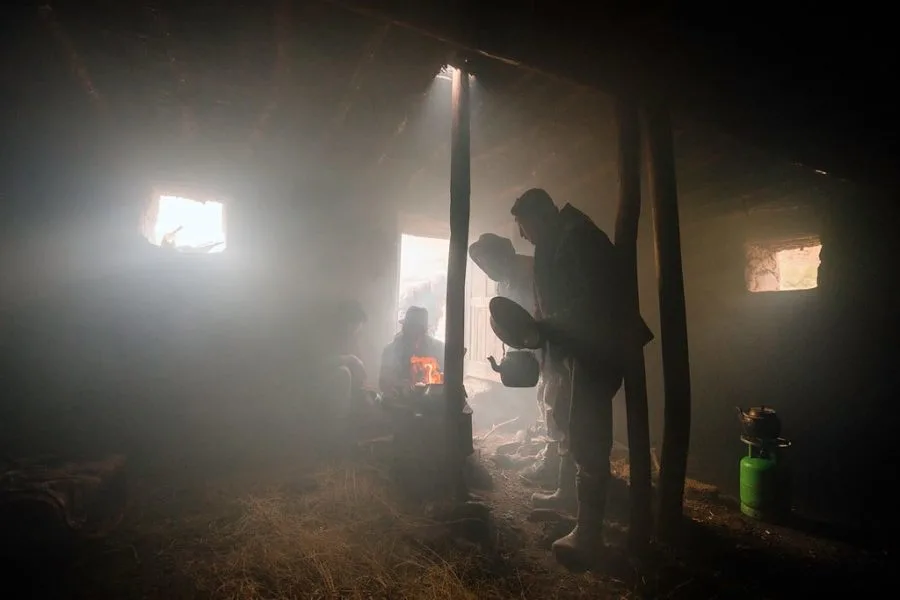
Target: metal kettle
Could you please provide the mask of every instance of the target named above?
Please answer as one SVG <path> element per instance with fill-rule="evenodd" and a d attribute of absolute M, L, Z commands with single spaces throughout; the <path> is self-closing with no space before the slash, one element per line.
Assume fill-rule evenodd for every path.
<path fill-rule="evenodd" d="M 533 352 L 522 350 L 514 350 L 506 353 L 499 364 L 492 355 L 487 358 L 493 370 L 500 374 L 502 384 L 507 387 L 518 388 L 536 387 L 540 376 L 540 366 Z"/>
<path fill-rule="evenodd" d="M 758 407 L 752 407 L 745 411 L 739 407 L 736 408 L 742 427 L 744 435 L 751 438 L 768 439 L 775 439 L 779 437 L 781 433 L 781 421 L 774 409 L 762 405 Z"/>

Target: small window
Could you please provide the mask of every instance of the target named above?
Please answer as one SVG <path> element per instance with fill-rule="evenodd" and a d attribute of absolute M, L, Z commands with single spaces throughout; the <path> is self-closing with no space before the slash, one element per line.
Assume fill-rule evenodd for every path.
<path fill-rule="evenodd" d="M 770 243 L 749 243 L 746 248 L 747 265 L 745 275 L 747 289 L 752 292 L 768 292 L 806 290 L 816 288 L 820 261 L 821 242 L 816 238 L 805 238 L 795 240 Z"/>
<path fill-rule="evenodd" d="M 154 245 L 186 253 L 213 253 L 225 251 L 226 246 L 225 221 L 225 211 L 223 203 L 215 200 L 199 200 L 179 195 L 164 193 L 155 195 L 143 218 L 142 230 L 145 238 Z"/>

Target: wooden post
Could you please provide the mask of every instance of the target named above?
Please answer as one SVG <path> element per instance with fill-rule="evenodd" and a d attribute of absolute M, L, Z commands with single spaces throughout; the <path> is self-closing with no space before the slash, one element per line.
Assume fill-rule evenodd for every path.
<path fill-rule="evenodd" d="M 682 519 L 684 486 L 690 437 L 691 409 L 690 373 L 676 180 L 672 128 L 668 110 L 660 104 L 655 104 L 645 110 L 645 123 L 648 146 L 648 165 L 652 203 L 659 299 L 665 401 L 664 418 L 664 434 L 661 463 L 658 522 L 658 535 L 662 541 L 671 541 Z"/>
<path fill-rule="evenodd" d="M 635 336 L 625 336 L 625 385 L 629 455 L 630 487 L 630 515 L 629 544 L 633 552 L 640 554 L 646 549 L 652 527 L 650 443 L 645 364 L 641 341 Z M 640 162 L 640 130 L 637 104 L 625 98 L 618 98 L 616 102 L 616 114 L 618 153 L 618 174 L 619 182 L 617 216 L 615 230 L 615 244 L 620 257 L 622 272 L 621 281 L 624 288 L 626 310 L 637 318 L 640 313 L 638 282 L 637 251 L 638 227 L 641 209 Z"/>
<path fill-rule="evenodd" d="M 450 230 L 446 306 L 445 361 L 445 390 L 447 405 L 448 443 L 456 481 L 452 481 L 456 495 L 464 496 L 466 491 L 463 476 L 464 457 L 459 443 L 460 425 L 464 403 L 464 349 L 465 290 L 470 214 L 470 119 L 469 76 L 466 71 L 455 67 L 452 78 L 452 104 L 450 186 Z"/>

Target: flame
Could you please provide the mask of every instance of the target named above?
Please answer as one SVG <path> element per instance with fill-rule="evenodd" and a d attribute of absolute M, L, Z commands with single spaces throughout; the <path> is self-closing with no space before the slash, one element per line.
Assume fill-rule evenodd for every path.
<path fill-rule="evenodd" d="M 419 356 L 413 356 L 410 360 L 410 373 L 413 383 L 436 384 L 443 384 L 443 375 L 440 370 L 438 361 L 435 357 Z"/>

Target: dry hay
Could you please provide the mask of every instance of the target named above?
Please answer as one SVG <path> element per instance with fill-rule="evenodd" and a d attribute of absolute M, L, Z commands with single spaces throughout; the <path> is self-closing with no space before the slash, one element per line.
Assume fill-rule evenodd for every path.
<path fill-rule="evenodd" d="M 401 514 L 388 492 L 388 484 L 375 468 L 352 465 L 327 469 L 315 475 L 315 488 L 301 492 L 284 485 L 255 490 L 234 500 L 215 503 L 194 516 L 179 515 L 178 529 L 170 532 L 174 539 L 164 550 L 195 584 L 214 598 L 241 600 L 284 598 L 382 598 L 485 599 L 510 597 L 485 575 L 485 555 L 475 546 L 438 551 L 425 540 L 435 538 L 434 532 L 444 527 L 419 515 Z"/>

